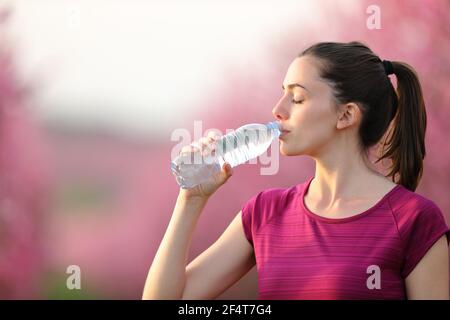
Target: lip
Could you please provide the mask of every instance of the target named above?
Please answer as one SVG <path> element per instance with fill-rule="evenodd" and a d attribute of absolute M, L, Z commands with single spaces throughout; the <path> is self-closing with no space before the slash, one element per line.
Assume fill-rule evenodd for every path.
<path fill-rule="evenodd" d="M 286 130 L 281 130 L 281 133 L 279 137 L 280 139 L 285 137 L 290 131 Z"/>

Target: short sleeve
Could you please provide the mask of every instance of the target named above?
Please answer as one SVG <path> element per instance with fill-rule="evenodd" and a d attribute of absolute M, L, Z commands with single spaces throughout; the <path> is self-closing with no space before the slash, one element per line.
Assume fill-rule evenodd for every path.
<path fill-rule="evenodd" d="M 433 202 L 416 213 L 401 221 L 398 226 L 399 230 L 404 246 L 405 253 L 404 254 L 405 259 L 401 274 L 405 279 L 425 255 L 430 248 L 444 235 L 446 235 L 448 244 L 450 240 L 450 230 L 448 227 L 443 214 L 439 208 Z"/>
<path fill-rule="evenodd" d="M 253 233 L 252 231 L 254 227 L 255 223 L 255 213 L 254 215 L 255 210 L 258 206 L 257 203 L 262 193 L 263 192 L 261 192 L 256 195 L 255 195 L 246 202 L 243 206 L 241 210 L 242 214 L 242 222 L 245 235 L 247 239 L 253 247 L 254 244 L 253 241 Z"/>
<path fill-rule="evenodd" d="M 287 195 L 294 195 L 295 188 L 286 189 L 278 188 L 270 188 L 262 191 L 252 197 L 243 205 L 241 210 L 242 214 L 242 222 L 245 235 L 248 241 L 254 246 L 255 236 L 260 228 L 261 228 L 286 207 L 293 199 Z"/>

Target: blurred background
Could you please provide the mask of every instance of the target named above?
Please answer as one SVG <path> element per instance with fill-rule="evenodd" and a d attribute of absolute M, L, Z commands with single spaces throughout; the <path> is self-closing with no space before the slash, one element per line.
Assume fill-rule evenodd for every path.
<path fill-rule="evenodd" d="M 194 133 L 194 121 L 201 120 L 203 132 L 212 127 L 224 131 L 252 122 L 266 122 L 273 118 L 271 111 L 281 94 L 281 84 L 288 66 L 298 53 L 313 43 L 321 41 L 363 41 L 383 59 L 407 61 L 418 71 L 424 91 L 428 116 L 424 175 L 416 192 L 434 200 L 449 220 L 450 204 L 449 118 L 450 92 L 447 88 L 450 78 L 450 2 L 446 0 L 361 1 L 357 0 L 325 1 L 242 1 L 46 0 L 13 0 L 0 3 L 0 299 L 140 299 L 147 272 L 170 219 L 179 189 L 169 169 L 171 149 L 179 142 L 171 141 L 171 133 L 180 127 Z M 195 231 L 189 256 L 191 260 L 214 242 L 249 198 L 265 188 L 288 187 L 302 182 L 314 174 L 314 162 L 309 157 L 281 157 L 277 175 L 260 175 L 261 164 L 236 167 L 234 175 L 207 204 Z M 255 267 L 240 281 L 221 295 L 218 299 L 257 299 L 257 277 Z M 67 268 L 77 264 L 81 270 L 81 290 L 67 290 Z M 380 29 L 368 29 L 369 5 L 380 7 Z"/>

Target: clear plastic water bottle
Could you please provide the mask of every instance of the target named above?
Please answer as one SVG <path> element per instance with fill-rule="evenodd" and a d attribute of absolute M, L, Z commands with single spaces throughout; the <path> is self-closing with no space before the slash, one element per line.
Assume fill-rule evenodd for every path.
<path fill-rule="evenodd" d="M 225 162 L 229 163 L 232 168 L 239 165 L 264 153 L 271 144 L 273 140 L 278 138 L 281 133 L 279 124 L 276 121 L 265 124 L 247 124 L 219 138 L 216 142 L 215 153 L 204 156 L 199 153 L 195 154 L 190 153 L 180 155 L 171 162 L 171 169 L 180 187 L 186 189 L 191 188 L 206 181 L 211 176 L 220 171 Z"/>

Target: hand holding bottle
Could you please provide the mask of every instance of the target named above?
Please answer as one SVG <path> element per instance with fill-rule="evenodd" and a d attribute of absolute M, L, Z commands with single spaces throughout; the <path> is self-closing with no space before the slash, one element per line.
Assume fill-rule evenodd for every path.
<path fill-rule="evenodd" d="M 181 188 L 179 193 L 188 198 L 199 197 L 204 198 L 208 198 L 222 185 L 230 178 L 233 173 L 232 167 L 226 161 L 222 166 L 221 170 L 213 174 L 205 181 L 191 188 Z M 210 155 L 214 156 L 217 144 L 217 142 L 221 137 L 211 132 L 207 136 L 202 138 L 181 149 L 180 155 L 185 155 L 192 158 L 196 152 L 203 157 Z"/>
<path fill-rule="evenodd" d="M 253 123 L 245 125 L 221 137 L 217 137 L 212 134 L 205 138 L 203 138 L 182 149 L 183 152 L 194 152 L 195 154 L 181 154 L 171 162 L 171 169 L 174 174 L 179 185 L 184 189 L 192 188 L 208 180 L 207 186 L 211 187 L 211 183 L 224 183 L 223 179 L 229 175 L 229 171 L 225 165 L 226 163 L 234 167 L 260 155 L 268 149 L 274 139 L 280 136 L 280 125 L 276 122 L 270 122 L 266 124 Z M 216 154 L 203 154 L 195 153 L 195 149 L 199 149 L 203 150 L 206 144 L 206 152 L 211 147 L 217 147 Z M 204 194 L 209 192 L 204 192 L 200 188 L 199 192 Z M 193 155 L 195 156 L 193 162 L 191 158 Z M 217 175 L 219 172 L 226 175 Z"/>

